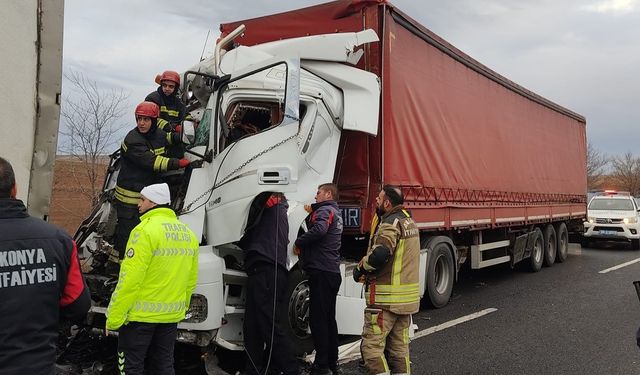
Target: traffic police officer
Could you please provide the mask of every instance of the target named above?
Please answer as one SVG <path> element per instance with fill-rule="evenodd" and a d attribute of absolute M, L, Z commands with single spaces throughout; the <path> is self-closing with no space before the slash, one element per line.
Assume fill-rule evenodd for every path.
<path fill-rule="evenodd" d="M 141 192 L 141 199 L 138 205 L 141 215 L 141 222 L 134 229 L 127 244 L 126 256 L 122 263 L 118 282 L 108 307 L 106 330 L 119 330 L 118 347 L 118 365 L 121 373 L 129 375 L 142 374 L 144 370 L 144 361 L 148 352 L 151 374 L 174 374 L 173 365 L 173 352 L 177 331 L 177 323 L 184 319 L 190 304 L 191 296 L 197 282 L 198 266 L 198 250 L 199 242 L 193 232 L 176 218 L 175 212 L 169 207 L 170 195 L 168 185 L 164 183 L 145 187 Z"/>
<path fill-rule="evenodd" d="M 373 229 L 367 253 L 354 270 L 353 276 L 356 281 L 366 281 L 366 302 L 365 317 L 361 350 L 366 367 L 371 374 L 410 374 L 409 345 L 409 328 L 412 314 L 419 310 L 419 257 L 420 251 L 419 230 L 407 211 L 402 206 L 404 200 L 400 188 L 386 184 L 376 199 L 379 223 L 373 223 L 377 228 Z"/>

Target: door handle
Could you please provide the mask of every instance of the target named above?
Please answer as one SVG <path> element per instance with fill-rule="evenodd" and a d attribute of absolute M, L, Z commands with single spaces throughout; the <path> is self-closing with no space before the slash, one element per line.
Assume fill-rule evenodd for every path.
<path fill-rule="evenodd" d="M 265 185 L 263 184 L 276 185 L 285 185 L 289 184 L 290 178 L 290 174 L 288 169 L 273 169 L 263 170 L 259 172 L 259 183 Z"/>

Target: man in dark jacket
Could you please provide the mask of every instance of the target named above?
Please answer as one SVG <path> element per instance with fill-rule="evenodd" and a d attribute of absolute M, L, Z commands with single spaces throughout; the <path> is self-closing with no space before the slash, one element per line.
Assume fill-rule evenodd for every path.
<path fill-rule="evenodd" d="M 311 205 L 311 214 L 307 220 L 309 230 L 298 238 L 295 243 L 297 251 L 300 255 L 303 268 L 309 277 L 310 297 L 310 325 L 316 353 L 312 374 L 329 375 L 337 373 L 338 345 L 337 323 L 335 319 L 337 294 L 341 283 L 339 263 L 341 239 L 343 228 L 342 218 L 336 201 L 338 194 L 337 186 L 328 182 L 319 186 L 315 197 L 316 203 Z"/>
<path fill-rule="evenodd" d="M 167 146 L 181 142 L 178 133 L 168 133 L 158 128 L 157 121 L 159 114 L 159 109 L 157 105 L 151 102 L 143 102 L 138 105 L 135 111 L 137 127 L 128 133 L 121 146 L 121 167 L 118 175 L 115 194 L 117 214 L 118 219 L 115 234 L 114 253 L 110 255 L 109 272 L 117 274 L 118 267 L 116 266 L 119 260 L 123 259 L 125 247 L 131 231 L 139 222 L 139 215 L 137 205 L 140 199 L 140 192 L 144 186 L 162 182 L 161 173 L 186 167 L 190 164 L 188 159 L 171 158 L 164 156 Z"/>
<path fill-rule="evenodd" d="M 247 356 L 246 374 L 265 374 L 271 364 L 286 375 L 299 374 L 298 366 L 291 350 L 291 344 L 284 332 L 280 318 L 288 315 L 284 311 L 288 303 L 286 297 L 288 273 L 286 266 L 289 228 L 287 214 L 288 202 L 283 194 L 266 192 L 256 197 L 250 211 L 248 228 L 239 244 L 245 253 L 245 268 L 248 278 L 246 288 L 246 302 L 244 318 L 244 343 Z"/>
<path fill-rule="evenodd" d="M 0 157 L 0 302 L 0 373 L 4 375 L 43 374 L 54 375 L 59 319 L 63 318 L 75 321 L 83 319 L 91 305 L 90 296 L 81 274 L 75 242 L 60 229 L 41 220 L 29 216 L 23 202 L 16 199 L 15 175 L 9 162 Z"/>

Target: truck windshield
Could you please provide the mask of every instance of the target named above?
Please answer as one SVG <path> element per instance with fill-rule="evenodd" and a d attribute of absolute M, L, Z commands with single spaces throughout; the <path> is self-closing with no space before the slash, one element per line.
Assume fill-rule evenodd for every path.
<path fill-rule="evenodd" d="M 608 199 L 604 198 L 602 199 L 593 199 L 590 203 L 588 209 L 591 210 L 614 210 L 633 211 L 634 207 L 632 201 L 629 199 Z"/>

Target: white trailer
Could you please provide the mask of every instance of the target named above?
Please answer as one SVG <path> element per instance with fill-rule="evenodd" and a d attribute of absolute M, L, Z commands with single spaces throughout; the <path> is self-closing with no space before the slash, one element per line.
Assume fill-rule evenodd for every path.
<path fill-rule="evenodd" d="M 22 0 L 2 2 L 2 21 L 0 25 L 0 45 L 4 46 L 0 64 L 0 69 L 3 73 L 3 88 L 0 92 L 0 109 L 3 114 L 2 118 L 0 144 L 0 156 L 8 160 L 12 165 L 16 175 L 18 190 L 18 198 L 24 201 L 31 215 L 43 218 L 48 217 L 53 178 L 53 170 L 56 153 L 59 121 L 62 72 L 63 18 L 64 0 Z"/>

